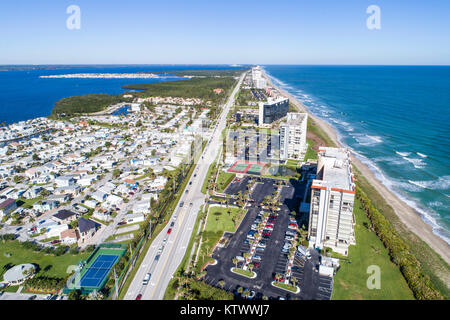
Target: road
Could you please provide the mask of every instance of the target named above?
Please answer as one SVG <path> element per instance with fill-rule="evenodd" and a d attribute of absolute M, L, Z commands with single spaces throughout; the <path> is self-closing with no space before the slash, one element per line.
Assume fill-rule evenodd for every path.
<path fill-rule="evenodd" d="M 199 209 L 205 202 L 205 196 L 201 191 L 202 186 L 207 174 L 209 166 L 215 159 L 222 144 L 221 139 L 221 134 L 226 126 L 226 119 L 231 107 L 234 103 L 235 97 L 246 74 L 242 74 L 237 84 L 224 107 L 211 137 L 204 150 L 201 158 L 195 167 L 194 172 L 186 188 L 187 192 L 184 193 L 179 202 L 171 219 L 166 226 L 154 240 L 132 282 L 125 296 L 125 300 L 134 300 L 138 294 L 141 294 L 143 300 L 162 300 L 165 292 L 170 280 L 173 276 L 185 254 L 187 246 L 191 237 Z M 148 285 L 143 285 L 142 281 L 147 273 L 151 273 L 151 278 Z M 175 222 L 170 235 L 167 232 L 172 222 Z M 159 254 L 159 259 L 154 259 Z"/>

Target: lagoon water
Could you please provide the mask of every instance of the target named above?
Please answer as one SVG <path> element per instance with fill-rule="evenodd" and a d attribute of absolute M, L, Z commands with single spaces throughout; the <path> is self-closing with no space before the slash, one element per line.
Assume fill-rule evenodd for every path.
<path fill-rule="evenodd" d="M 267 73 L 273 77 L 274 83 L 278 84 L 295 96 L 314 114 L 325 120 L 337 130 L 341 142 L 348 147 L 375 172 L 376 176 L 389 188 L 420 213 L 425 221 L 433 226 L 434 232 L 450 243 L 450 73 L 450 67 L 406 66 L 263 66 Z"/>
<path fill-rule="evenodd" d="M 101 93 L 120 94 L 125 91 L 120 87 L 125 84 L 146 83 L 173 80 L 178 80 L 181 78 L 143 79 L 88 79 L 40 78 L 41 75 L 53 75 L 83 73 L 138 73 L 152 71 L 163 71 L 197 69 L 213 69 L 219 66 L 208 65 L 133 65 L 91 65 L 89 66 L 0 66 L 0 122 L 10 123 L 50 115 L 55 102 L 62 98 L 75 95 Z M 226 66 L 219 67 L 226 68 Z"/>

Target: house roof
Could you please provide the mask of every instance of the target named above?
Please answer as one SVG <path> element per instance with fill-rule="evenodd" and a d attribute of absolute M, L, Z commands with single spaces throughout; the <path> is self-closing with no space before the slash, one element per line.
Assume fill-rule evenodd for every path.
<path fill-rule="evenodd" d="M 78 221 L 78 228 L 81 234 L 82 233 L 87 232 L 93 229 L 96 229 L 97 224 L 94 221 L 83 218 L 80 218 Z"/>
<path fill-rule="evenodd" d="M 68 238 L 73 238 L 78 240 L 79 239 L 79 235 L 77 231 L 78 230 L 72 229 L 69 229 L 62 231 L 61 234 L 60 233 L 61 239 Z"/>
<path fill-rule="evenodd" d="M 10 198 L 7 199 L 1 203 L 0 204 L 0 209 L 3 209 L 7 207 L 13 203 L 14 201 L 15 203 L 15 200 Z"/>
<path fill-rule="evenodd" d="M 60 210 L 55 214 L 53 216 L 61 220 L 64 220 L 73 216 L 77 214 L 69 210 Z"/>

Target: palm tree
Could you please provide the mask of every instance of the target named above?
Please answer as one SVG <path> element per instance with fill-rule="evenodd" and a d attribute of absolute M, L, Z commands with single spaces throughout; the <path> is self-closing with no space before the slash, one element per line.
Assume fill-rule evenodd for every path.
<path fill-rule="evenodd" d="M 238 293 L 241 294 L 242 294 L 243 290 L 243 287 L 239 287 L 237 290 Z"/>
<path fill-rule="evenodd" d="M 296 285 L 298 281 L 296 277 L 291 277 L 291 282 L 292 282 L 294 287 L 296 287 Z"/>
<path fill-rule="evenodd" d="M 237 268 L 237 265 L 239 261 L 236 257 L 232 259 L 232 261 L 235 265 L 235 268 Z"/>
<path fill-rule="evenodd" d="M 252 271 L 254 267 L 254 266 L 251 262 L 248 266 L 249 270 L 252 272 L 254 271 Z"/>
<path fill-rule="evenodd" d="M 277 283 L 281 280 L 282 276 L 280 273 L 276 273 L 275 278 L 277 282 Z"/>
<path fill-rule="evenodd" d="M 250 291 L 247 289 L 246 289 L 243 294 L 244 294 L 244 295 L 247 300 L 250 294 Z"/>
<path fill-rule="evenodd" d="M 223 289 L 225 285 L 225 281 L 223 279 L 218 282 L 219 286 Z"/>

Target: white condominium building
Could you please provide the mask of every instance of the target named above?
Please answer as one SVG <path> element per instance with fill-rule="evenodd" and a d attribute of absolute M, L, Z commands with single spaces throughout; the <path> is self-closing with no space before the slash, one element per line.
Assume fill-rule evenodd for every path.
<path fill-rule="evenodd" d="M 262 72 L 259 66 L 257 67 L 252 68 L 252 78 L 253 86 L 258 89 L 265 89 L 266 85 L 267 85 L 266 81 L 262 76 Z"/>
<path fill-rule="evenodd" d="M 302 159 L 302 157 L 306 152 L 307 145 L 306 143 L 307 121 L 307 113 L 287 113 L 286 120 L 280 127 L 280 159 Z"/>
<path fill-rule="evenodd" d="M 308 234 L 309 240 L 309 247 L 314 248 L 318 248 L 329 247 L 334 251 L 344 255 L 348 255 L 348 248 L 350 244 L 355 244 L 353 210 L 355 191 L 354 179 L 351 166 L 350 157 L 348 150 L 343 148 L 339 148 L 319 147 L 317 174 L 311 185 L 311 202 Z"/>

